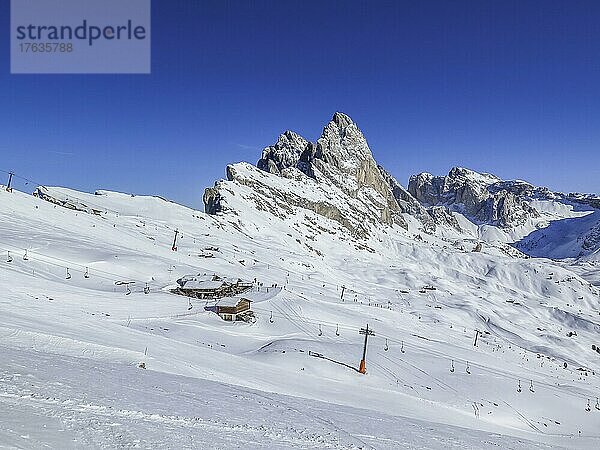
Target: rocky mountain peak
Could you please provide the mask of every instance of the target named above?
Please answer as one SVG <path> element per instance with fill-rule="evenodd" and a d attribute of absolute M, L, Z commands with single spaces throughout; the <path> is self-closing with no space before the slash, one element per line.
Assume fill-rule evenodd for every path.
<path fill-rule="evenodd" d="M 335 112 L 332 118 L 332 122 L 336 124 L 339 128 L 345 128 L 353 124 L 354 124 L 353 120 L 347 115 L 341 112 Z"/>
<path fill-rule="evenodd" d="M 364 186 L 370 186 L 384 196 L 388 196 L 388 190 L 375 161 L 364 135 L 350 117 L 340 112 L 336 112 L 331 120 L 324 128 L 320 138 L 314 143 L 309 142 L 297 134 L 289 131 L 283 133 L 275 144 L 264 149 L 261 158 L 257 164 L 258 168 L 267 172 L 286 177 L 295 176 L 289 169 L 297 169 L 306 175 L 320 182 L 333 184 L 351 195 Z"/>
<path fill-rule="evenodd" d="M 302 154 L 308 146 L 309 142 L 297 133 L 288 130 L 281 134 L 274 145 L 267 147 L 263 150 L 261 158 L 257 163 L 257 167 L 264 171 L 276 174 L 280 174 L 285 169 L 297 166 Z"/>
<path fill-rule="evenodd" d="M 368 161 L 374 163 L 374 159 L 365 137 L 358 127 L 349 116 L 339 112 L 336 112 L 331 120 L 324 129 L 321 137 L 317 140 L 316 147 L 315 157 L 335 166 L 340 170 L 349 171 L 357 167 L 361 161 Z"/>
<path fill-rule="evenodd" d="M 296 208 L 302 208 L 337 222 L 356 236 L 367 237 L 371 226 L 385 225 L 389 226 L 398 225 L 408 230 L 408 225 L 403 214 L 411 215 L 421 223 L 423 232 L 434 233 L 437 224 L 448 226 L 460 231 L 459 222 L 444 208 L 426 209 L 391 175 L 375 161 L 365 137 L 354 121 L 346 114 L 337 111 L 324 128 L 320 138 L 314 143 L 289 130 L 280 135 L 276 143 L 265 148 L 255 168 L 244 163 L 227 166 L 227 181 L 217 182 L 214 188 L 207 189 L 204 198 L 207 212 L 215 214 L 239 208 L 240 194 L 233 199 L 238 186 L 243 187 L 245 198 L 257 208 L 265 210 L 279 217 L 286 217 Z"/>
<path fill-rule="evenodd" d="M 336 112 L 329 123 L 324 127 L 321 137 L 314 143 L 309 142 L 301 136 L 292 131 L 287 131 L 280 135 L 276 143 L 264 149 L 256 166 L 262 170 L 279 175 L 284 175 L 285 169 L 296 168 L 308 176 L 315 177 L 313 167 L 315 163 L 325 162 L 344 172 L 350 172 L 354 170 L 364 161 L 374 164 L 374 159 L 364 136 L 350 117 L 344 113 Z"/>
<path fill-rule="evenodd" d="M 467 168 L 459 167 L 453 167 L 449 172 L 447 178 L 452 180 L 455 182 L 469 182 L 488 185 L 501 181 L 502 180 L 493 174 L 476 172 L 476 171 Z"/>
<path fill-rule="evenodd" d="M 410 178 L 408 189 L 411 195 L 423 204 L 430 207 L 439 206 L 444 206 L 450 209 L 464 214 L 477 223 L 484 223 L 501 227 L 512 227 L 523 223 L 529 218 L 538 218 L 540 213 L 527 202 L 527 195 L 532 193 L 532 186 L 522 181 L 504 181 L 494 175 L 487 173 L 480 173 L 466 168 L 456 167 L 451 169 L 447 176 L 434 176 L 428 173 L 421 173 Z"/>
<path fill-rule="evenodd" d="M 214 214 L 239 209 L 239 194 L 233 199 L 238 186 L 243 186 L 245 198 L 256 206 L 280 217 L 285 217 L 295 208 L 302 208 L 337 222 L 357 236 L 367 237 L 369 228 L 378 224 L 408 226 L 402 215 L 404 213 L 415 213 L 428 223 L 428 230 L 435 226 L 427 213 L 395 179 L 378 166 L 363 134 L 353 120 L 346 114 L 337 111 L 324 128 L 319 139 L 313 144 L 295 132 L 287 131 L 280 135 L 276 143 L 264 149 L 255 169 L 244 163 L 227 166 L 227 181 L 217 182 L 214 188 L 207 189 L 204 196 L 206 211 Z"/>

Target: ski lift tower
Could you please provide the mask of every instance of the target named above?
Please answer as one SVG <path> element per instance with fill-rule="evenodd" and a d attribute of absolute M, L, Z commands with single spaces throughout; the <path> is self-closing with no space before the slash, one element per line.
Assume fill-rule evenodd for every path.
<path fill-rule="evenodd" d="M 368 336 L 374 336 L 375 334 L 373 331 L 368 328 L 368 324 L 367 323 L 366 328 L 361 328 L 358 333 L 365 336 L 363 354 L 360 364 L 359 371 L 359 373 L 364 374 L 366 374 L 366 356 L 367 344 Z"/>
<path fill-rule="evenodd" d="M 172 251 L 177 251 L 177 238 L 179 233 L 178 229 L 176 229 L 173 243 L 172 247 Z"/>

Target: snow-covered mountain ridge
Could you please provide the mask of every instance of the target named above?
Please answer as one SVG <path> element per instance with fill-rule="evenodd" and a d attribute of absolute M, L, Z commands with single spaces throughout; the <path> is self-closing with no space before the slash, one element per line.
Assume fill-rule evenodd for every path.
<path fill-rule="evenodd" d="M 411 176 L 407 190 L 375 160 L 364 136 L 356 124 L 345 114 L 336 112 L 318 140 L 313 144 L 292 131 L 285 131 L 275 144 L 264 149 L 256 167 L 244 162 L 227 166 L 227 179 L 206 190 L 204 198 L 207 213 L 212 214 L 244 208 L 240 200 L 253 203 L 256 208 L 280 217 L 293 215 L 305 209 L 331 220 L 330 232 L 339 231 L 338 225 L 350 232 L 353 237 L 366 239 L 376 227 L 401 227 L 411 234 L 422 233 L 444 237 L 478 240 L 505 250 L 508 243 L 527 254 L 557 258 L 573 258 L 594 255 L 600 247 L 598 229 L 600 223 L 583 218 L 594 213 L 600 203 L 596 196 L 580 194 L 563 194 L 519 180 L 504 181 L 494 175 L 456 167 L 443 177 L 423 173 Z M 570 246 L 561 245 L 561 251 L 553 250 L 552 241 L 561 238 L 553 233 L 538 233 L 551 225 L 556 226 L 569 226 Z M 234 200 L 237 187 L 242 185 L 247 189 Z"/>
<path fill-rule="evenodd" d="M 446 177 L 435 177 L 428 173 L 422 173 L 411 177 L 408 188 L 410 193 L 422 203 L 429 206 L 444 206 L 454 209 L 477 222 L 502 227 L 509 227 L 522 224 L 528 219 L 534 219 L 539 217 L 539 213 L 521 198 L 524 192 L 528 192 L 534 188 L 523 182 L 505 182 L 490 174 L 482 174 L 463 168 L 453 168 Z"/>
<path fill-rule="evenodd" d="M 515 243 L 515 247 L 532 256 L 543 256 L 555 258 L 570 258 L 589 257 L 600 249 L 598 234 L 600 219 L 597 214 L 600 203 L 596 195 L 553 192 L 545 187 L 537 187 L 521 180 L 504 181 L 491 174 L 482 174 L 463 168 L 452 168 L 447 176 L 434 176 L 428 173 L 423 173 L 410 177 L 408 191 L 425 206 L 443 207 L 451 211 L 461 214 L 478 227 L 480 238 L 491 240 L 498 239 L 506 242 Z M 553 229 L 560 229 L 559 234 Z"/>
<path fill-rule="evenodd" d="M 451 216 L 439 211 L 430 215 L 401 185 L 396 179 L 377 164 L 365 138 L 354 122 L 344 114 L 336 112 L 316 143 L 311 143 L 292 131 L 285 131 L 275 144 L 264 149 L 261 159 L 257 162 L 257 168 L 272 176 L 265 176 L 246 163 L 229 165 L 227 169 L 227 181 L 217 182 L 214 188 L 207 189 L 204 198 L 207 213 L 217 213 L 228 209 L 228 182 L 253 186 L 257 197 L 254 201 L 260 209 L 266 202 L 274 206 L 271 212 L 280 215 L 285 213 L 289 206 L 307 209 L 339 223 L 357 237 L 365 238 L 374 226 L 383 225 L 391 226 L 396 225 L 408 230 L 408 225 L 403 214 L 409 214 L 416 218 L 427 232 L 435 231 L 437 223 L 459 227 Z"/>
<path fill-rule="evenodd" d="M 258 165 L 260 171 L 247 164 L 230 165 L 227 169 L 228 181 L 251 188 L 255 197 L 254 201 L 257 208 L 279 216 L 295 214 L 294 207 L 312 211 L 332 221 L 348 230 L 354 236 L 365 237 L 374 225 L 395 223 L 407 229 L 396 202 L 378 169 L 362 133 L 348 117 L 337 112 L 315 145 L 290 131 L 283 133 L 275 145 L 266 148 Z M 207 212 L 217 212 L 227 209 L 228 196 L 227 181 L 207 191 L 204 197 Z"/>

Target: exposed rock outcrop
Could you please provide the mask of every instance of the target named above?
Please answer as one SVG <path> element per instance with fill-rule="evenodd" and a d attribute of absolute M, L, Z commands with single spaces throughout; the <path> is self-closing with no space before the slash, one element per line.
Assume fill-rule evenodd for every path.
<path fill-rule="evenodd" d="M 338 111 L 325 127 L 320 138 L 313 144 L 296 133 L 287 130 L 280 136 L 275 144 L 264 149 L 256 167 L 265 175 L 257 173 L 245 164 L 228 165 L 228 181 L 251 188 L 255 198 L 251 199 L 256 208 L 265 209 L 280 217 L 291 214 L 293 209 L 304 208 L 340 224 L 354 235 L 367 237 L 370 227 L 375 225 L 398 226 L 409 229 L 402 213 L 418 215 L 426 228 L 435 230 L 435 223 L 424 208 L 393 178 L 376 163 L 364 135 L 350 117 Z M 218 182 L 215 187 L 207 189 L 204 196 L 206 211 L 213 214 L 221 213 L 232 207 L 226 205 L 232 193 L 226 193 L 226 185 Z"/>
<path fill-rule="evenodd" d="M 267 172 L 286 177 L 292 175 L 285 169 L 295 168 L 321 183 L 326 183 L 337 187 L 347 195 L 356 198 L 363 196 L 366 201 L 378 204 L 384 203 L 380 215 L 380 221 L 387 224 L 396 223 L 406 227 L 405 223 L 399 214 L 400 210 L 391 192 L 388 184 L 379 170 L 364 135 L 350 117 L 340 112 L 336 112 L 315 145 L 293 132 L 287 131 L 280 136 L 276 144 L 263 150 L 262 158 L 257 162 L 257 167 Z M 370 187 L 375 193 L 368 192 Z"/>
<path fill-rule="evenodd" d="M 464 168 L 453 168 L 447 176 L 434 176 L 428 173 L 421 173 L 410 178 L 408 189 L 410 194 L 423 204 L 429 206 L 443 206 L 452 211 L 460 212 L 475 222 L 493 225 L 500 227 L 510 227 L 520 225 L 530 218 L 538 218 L 540 213 L 525 200 L 534 193 L 549 192 L 520 181 L 504 181 L 493 175 L 485 173 L 481 174 Z"/>
<path fill-rule="evenodd" d="M 397 203 L 401 212 L 411 215 L 417 218 L 422 224 L 424 232 L 432 234 L 436 231 L 436 223 L 443 224 L 436 221 L 436 217 L 432 215 L 391 175 L 381 166 L 378 166 L 380 172 L 388 184 Z"/>
<path fill-rule="evenodd" d="M 71 197 L 63 191 L 66 190 L 59 188 L 48 188 L 45 186 L 38 186 L 33 193 L 33 196 L 65 208 L 97 215 L 101 215 L 104 211 L 104 210 L 89 204 L 86 201 L 79 198 Z"/>
<path fill-rule="evenodd" d="M 264 149 L 261 158 L 257 163 L 257 167 L 262 170 L 279 175 L 283 169 L 297 166 L 301 156 L 308 146 L 309 142 L 293 131 L 287 131 L 279 136 L 278 140 L 275 144 Z"/>
<path fill-rule="evenodd" d="M 206 188 L 203 196 L 203 200 L 205 207 L 205 213 L 213 215 L 219 214 L 224 212 L 224 206 L 222 200 L 223 199 L 217 186 L 213 188 Z"/>

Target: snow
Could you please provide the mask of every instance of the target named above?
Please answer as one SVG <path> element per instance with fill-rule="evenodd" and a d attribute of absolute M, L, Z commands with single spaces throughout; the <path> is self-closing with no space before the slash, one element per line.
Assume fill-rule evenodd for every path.
<path fill-rule="evenodd" d="M 197 289 L 212 290 L 220 288 L 224 283 L 221 281 L 212 281 L 206 280 L 202 281 L 194 280 L 187 280 L 182 284 L 182 288 L 187 289 Z"/>
<path fill-rule="evenodd" d="M 530 256 L 562 259 L 587 256 L 586 250 L 582 248 L 583 238 L 600 223 L 600 211 L 588 206 L 575 204 L 564 200 L 547 200 L 533 199 L 528 203 L 540 213 L 540 217 L 527 219 L 524 223 L 508 228 L 502 228 L 487 224 L 476 224 L 459 212 L 453 212 L 465 234 L 494 245 L 510 244 Z M 448 236 L 454 235 L 446 232 Z"/>
<path fill-rule="evenodd" d="M 228 181 L 229 203 L 244 215 L 210 216 L 161 199 L 101 191 L 99 196 L 48 187 L 46 193 L 101 212 L 97 215 L 62 207 L 17 191 L 0 195 L 0 447 L 72 447 L 321 448 L 544 448 L 548 447 L 593 448 L 600 446 L 600 411 L 594 407 L 600 390 L 600 355 L 591 350 L 600 330 L 598 290 L 588 282 L 598 275 L 597 267 L 504 256 L 498 251 L 475 253 L 458 248 L 469 240 L 450 235 L 422 236 L 420 240 L 399 227 L 379 228 L 366 240 L 357 240 L 336 223 L 306 210 L 280 217 L 254 208 L 247 185 Z M 211 274 L 263 283 L 247 294 L 256 323 L 228 323 L 203 308 L 207 303 L 168 292 L 186 274 Z M 369 338 L 366 376 L 357 373 L 364 338 L 357 331 L 368 323 L 376 335 Z M 298 186 L 280 178 L 281 190 L 299 190 Z M 327 190 L 299 194 L 327 199 Z M 175 230 L 179 231 L 177 253 L 171 250 Z M 199 257 L 209 246 L 215 258 Z M 248 166 L 245 178 L 257 177 Z"/>
<path fill-rule="evenodd" d="M 252 390 L 194 378 L 167 375 L 159 372 L 139 370 L 131 366 L 105 362 L 101 365 L 85 359 L 65 357 L 29 350 L 16 352 L 10 349 L 0 348 L 9 361 L 0 368 L 0 442 L 7 446 L 30 448 L 48 446 L 56 448 L 106 447 L 183 448 L 346 448 L 371 448 L 387 449 L 428 447 L 436 441 L 452 448 L 471 448 L 485 444 L 491 446 L 509 445 L 513 448 L 546 448 L 533 442 L 482 432 L 472 432 L 449 426 L 432 427 L 429 423 L 370 412 L 364 410 Z M 371 421 L 364 423 L 359 420 L 368 416 Z"/>
<path fill-rule="evenodd" d="M 582 245 L 584 242 L 584 237 L 600 224 L 600 210 L 589 209 L 572 216 L 554 220 L 548 223 L 546 227 L 542 227 L 529 234 L 518 243 L 518 247 L 527 251 L 527 253 L 533 256 L 543 256 L 562 259 L 569 258 L 575 258 L 586 255 L 585 249 Z M 595 240 L 600 242 L 600 236 Z"/>

